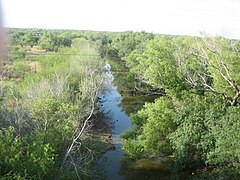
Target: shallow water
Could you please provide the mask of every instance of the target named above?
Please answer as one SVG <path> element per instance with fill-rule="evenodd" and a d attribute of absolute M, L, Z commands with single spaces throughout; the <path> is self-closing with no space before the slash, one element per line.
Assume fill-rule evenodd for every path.
<path fill-rule="evenodd" d="M 135 162 L 132 162 L 126 159 L 125 158 L 122 150 L 122 146 L 120 136 L 123 132 L 132 128 L 132 125 L 129 116 L 130 113 L 135 112 L 143 106 L 144 102 L 151 102 L 157 97 L 146 97 L 126 95 L 122 97 L 117 88 L 113 83 L 113 76 L 110 71 L 107 72 L 110 80 L 108 81 L 109 85 L 109 89 L 100 97 L 100 101 L 103 113 L 108 119 L 112 125 L 112 136 L 113 142 L 115 149 L 107 151 L 99 161 L 98 163 L 104 171 L 106 176 L 98 177 L 98 179 L 120 180 L 123 179 L 135 180 L 144 179 L 172 179 L 171 171 L 173 164 L 171 160 L 165 159 L 146 159 Z"/>
<path fill-rule="evenodd" d="M 102 105 L 103 112 L 108 118 L 111 122 L 113 126 L 112 129 L 112 133 L 113 141 L 115 148 L 114 150 L 110 150 L 105 153 L 99 163 L 105 171 L 107 178 L 108 179 L 112 179 L 116 180 L 120 179 L 124 179 L 124 176 L 120 174 L 121 164 L 121 162 L 123 158 L 123 153 L 121 148 L 122 144 L 121 146 L 120 134 L 125 131 L 131 129 L 132 125 L 128 116 L 125 112 L 120 105 L 122 98 L 120 94 L 118 92 L 116 87 L 113 87 L 112 90 L 107 91 L 104 95 L 100 97 L 102 101 L 101 105 Z"/>

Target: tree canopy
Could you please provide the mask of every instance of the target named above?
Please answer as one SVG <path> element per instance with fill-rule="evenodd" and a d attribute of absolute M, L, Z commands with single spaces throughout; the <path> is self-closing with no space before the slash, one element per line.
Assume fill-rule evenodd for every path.
<path fill-rule="evenodd" d="M 154 104 L 149 104 L 145 105 L 144 109 L 132 116 L 132 120 L 134 127 L 131 131 L 127 132 L 123 135 L 124 141 L 124 147 L 128 155 L 132 158 L 158 156 L 162 153 L 167 155 L 173 153 L 176 160 L 175 172 L 189 172 L 198 175 L 195 177 L 221 178 L 226 177 L 233 178 L 239 177 L 239 154 L 238 150 L 240 147 L 237 139 L 240 139 L 239 128 L 239 96 L 240 90 L 239 75 L 240 60 L 239 41 L 227 39 L 222 37 L 186 37 L 182 36 L 178 37 L 158 36 L 144 44 L 144 49 L 136 49 L 129 54 L 126 58 L 127 64 L 131 71 L 143 81 L 151 85 L 164 89 L 165 95 L 156 100 Z"/>

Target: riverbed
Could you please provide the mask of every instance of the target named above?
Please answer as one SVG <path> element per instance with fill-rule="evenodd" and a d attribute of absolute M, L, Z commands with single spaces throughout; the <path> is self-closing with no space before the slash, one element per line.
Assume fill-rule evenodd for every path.
<path fill-rule="evenodd" d="M 173 164 L 167 160 L 162 158 L 156 159 L 144 159 L 134 162 L 131 161 L 125 158 L 124 153 L 122 149 L 122 144 L 120 136 L 123 132 L 128 130 L 132 128 L 130 117 L 130 113 L 134 112 L 140 108 L 146 102 L 152 102 L 156 97 L 137 96 L 133 96 L 128 94 L 123 96 L 119 93 L 120 91 L 114 83 L 114 77 L 111 71 L 109 66 L 107 66 L 107 71 L 108 81 L 107 79 L 108 86 L 107 90 L 99 97 L 102 111 L 112 129 L 112 140 L 114 147 L 113 149 L 107 151 L 99 161 L 98 163 L 104 171 L 101 176 L 96 179 L 122 180 L 123 179 L 135 180 L 144 179 L 172 179 L 171 171 Z"/>

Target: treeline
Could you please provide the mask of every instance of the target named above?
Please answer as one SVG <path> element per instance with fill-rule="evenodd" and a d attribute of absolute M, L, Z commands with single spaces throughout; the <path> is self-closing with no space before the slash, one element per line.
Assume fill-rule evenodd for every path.
<path fill-rule="evenodd" d="M 146 94 L 153 92 L 160 91 L 152 86 L 150 86 L 143 81 L 138 80 L 134 73 L 130 72 L 128 67 L 126 65 L 125 57 L 127 57 L 133 50 L 138 49 L 144 49 L 144 45 L 146 41 L 153 39 L 156 35 L 150 33 L 142 32 L 131 32 L 133 31 L 119 33 L 115 32 L 99 32 L 68 30 L 53 30 L 31 29 L 8 29 L 9 36 L 8 37 L 10 46 L 9 49 L 8 62 L 11 62 L 17 59 L 24 59 L 28 53 L 33 52 L 38 53 L 55 52 L 55 53 L 65 47 L 71 47 L 74 40 L 77 39 L 85 39 L 94 42 L 98 47 L 99 56 L 109 62 L 112 66 L 112 71 L 128 71 L 123 81 L 127 83 L 118 82 L 118 84 L 122 89 L 126 87 L 128 91 L 132 91 L 141 93 Z M 20 66 L 24 66 L 19 61 L 16 65 L 12 66 L 13 70 L 9 69 L 10 73 L 11 71 L 17 72 Z M 25 71 L 29 71 L 29 68 L 25 67 Z M 23 75 L 20 71 L 17 75 Z M 115 75 L 118 76 L 117 72 Z"/>

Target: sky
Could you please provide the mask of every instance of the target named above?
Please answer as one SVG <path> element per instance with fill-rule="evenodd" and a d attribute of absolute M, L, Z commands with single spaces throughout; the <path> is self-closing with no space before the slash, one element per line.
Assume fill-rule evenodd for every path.
<path fill-rule="evenodd" d="M 2 8 L 3 19 L 5 27 L 32 28 L 61 29 L 93 30 L 96 31 L 143 31 L 163 34 L 186 35 L 200 35 L 200 32 L 204 32 L 210 35 L 221 35 L 230 38 L 240 39 L 240 0 L 0 0 Z"/>

